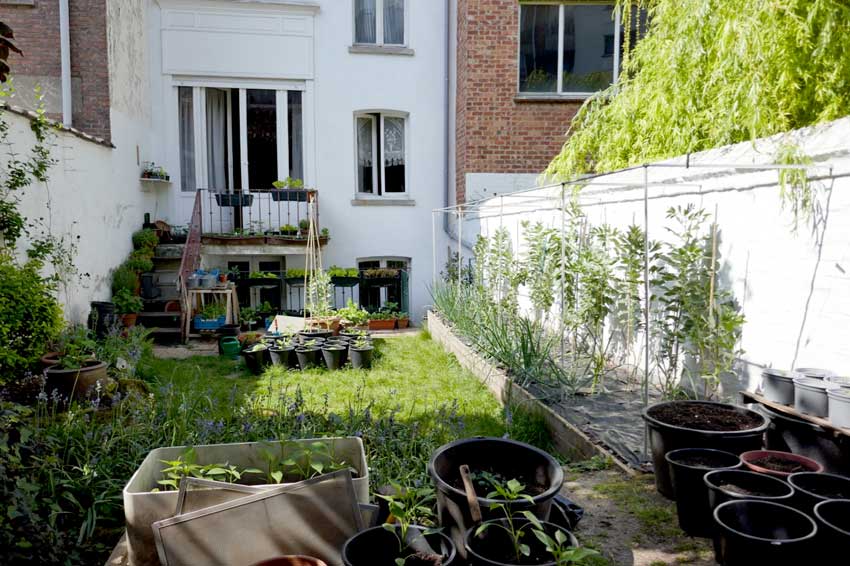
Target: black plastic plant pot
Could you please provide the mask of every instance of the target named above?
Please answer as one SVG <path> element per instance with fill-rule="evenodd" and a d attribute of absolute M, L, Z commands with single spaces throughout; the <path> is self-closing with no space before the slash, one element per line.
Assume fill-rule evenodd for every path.
<path fill-rule="evenodd" d="M 682 448 L 711 448 L 736 454 L 761 448 L 763 436 L 768 424 L 764 416 L 757 412 L 729 404 L 704 401 L 673 401 L 656 404 L 645 409 L 642 415 L 646 422 L 657 490 L 668 499 L 674 499 L 674 494 L 665 455 L 670 451 Z"/>
<path fill-rule="evenodd" d="M 465 543 L 464 547 L 470 566 L 557 566 L 555 562 L 543 543 L 532 533 L 532 526 L 526 519 L 513 519 L 513 525 L 515 529 L 521 529 L 524 533 L 521 543 L 529 545 L 529 552 L 527 556 L 520 555 L 518 560 L 512 538 L 506 530 L 510 527 L 506 519 L 495 519 L 484 523 L 490 525 L 477 535 L 478 527 L 472 527 L 466 532 Z M 568 542 L 564 546 L 575 547 L 579 545 L 571 532 L 551 523 L 541 522 L 545 533 L 554 540 L 557 531 L 561 531 L 566 537 Z"/>
<path fill-rule="evenodd" d="M 295 367 L 297 364 L 294 354 L 295 348 L 292 346 L 286 346 L 282 347 L 270 347 L 269 350 L 273 366 L 274 365 L 283 366 L 289 368 Z"/>
<path fill-rule="evenodd" d="M 823 556 L 830 556 L 835 557 L 837 565 L 841 561 L 848 560 L 847 556 L 850 551 L 850 500 L 828 500 L 817 504 L 813 510 L 818 529 L 818 542 Z"/>
<path fill-rule="evenodd" d="M 302 330 L 297 333 L 304 339 L 314 339 L 318 338 L 325 339 L 333 335 L 333 331 L 328 329 L 317 329 L 313 330 Z"/>
<path fill-rule="evenodd" d="M 801 511 L 811 515 L 815 506 L 821 502 L 833 499 L 850 499 L 850 478 L 834 474 L 811 472 L 801 472 L 789 475 L 787 482 L 794 488 L 795 492 L 791 505 Z"/>
<path fill-rule="evenodd" d="M 485 496 L 493 491 L 491 483 L 483 478 L 474 481 L 478 503 L 485 519 L 502 517 L 501 512 L 491 511 L 490 506 L 495 503 L 503 503 L 511 509 L 511 514 L 528 509 L 541 520 L 548 520 L 553 499 L 558 493 L 564 481 L 563 470 L 556 460 L 546 452 L 524 443 L 500 438 L 476 437 L 456 441 L 445 445 L 436 450 L 429 461 L 428 470 L 436 489 L 439 523 L 454 541 L 460 552 L 465 553 L 465 535 L 473 524 L 459 469 L 462 464 L 468 465 L 472 474 L 479 477 L 485 472 L 503 483 L 515 479 L 524 485 L 524 492 L 531 495 L 531 501 L 523 498 L 512 501 L 489 499 Z"/>
<path fill-rule="evenodd" d="M 255 375 L 261 375 L 265 369 L 271 362 L 271 356 L 267 347 L 256 350 L 250 351 L 254 346 L 243 350 L 242 355 L 247 368 Z"/>
<path fill-rule="evenodd" d="M 305 347 L 300 347 L 295 349 L 295 351 L 299 367 L 303 371 L 318 365 L 319 353 L 320 352 L 319 348 L 312 346 L 307 346 Z"/>
<path fill-rule="evenodd" d="M 338 370 L 343 363 L 342 360 L 342 356 L 345 351 L 345 347 L 341 345 L 333 344 L 330 345 L 326 344 L 322 348 L 322 355 L 327 369 L 332 370 Z"/>
<path fill-rule="evenodd" d="M 708 503 L 712 513 L 715 508 L 724 502 L 747 499 L 768 501 L 785 505 L 790 505 L 795 490 L 786 482 L 775 477 L 750 471 L 737 469 L 710 471 L 705 475 L 704 482 L 708 490 Z"/>
<path fill-rule="evenodd" d="M 690 536 L 711 538 L 713 531 L 713 520 L 708 500 L 708 488 L 704 481 L 706 473 L 713 470 L 740 468 L 741 462 L 740 457 L 731 453 L 711 449 L 697 448 L 688 448 L 671 451 L 666 455 L 675 497 L 679 524 L 681 529 Z"/>
<path fill-rule="evenodd" d="M 813 519 L 807 515 L 791 507 L 772 502 L 752 500 L 740 500 L 723 503 L 714 510 L 714 517 L 718 531 L 715 540 L 716 561 L 725 566 L 751 566 L 759 564 L 784 565 L 805 564 L 820 553 L 812 554 L 817 527 Z"/>
<path fill-rule="evenodd" d="M 372 354 L 375 347 L 371 346 L 356 348 L 352 345 L 349 350 L 349 356 L 353 369 L 370 369 L 372 361 Z"/>
<path fill-rule="evenodd" d="M 397 566 L 397 559 L 406 559 L 405 563 L 410 565 L 419 564 L 425 565 L 438 564 L 445 566 L 457 566 L 456 558 L 457 554 L 455 546 L 447 536 L 439 532 L 425 534 L 424 527 L 411 526 L 408 530 L 406 538 L 407 546 L 401 550 L 399 540 L 401 536 L 398 526 L 392 532 L 381 525 L 357 533 L 345 542 L 342 549 L 342 559 L 345 566 Z"/>

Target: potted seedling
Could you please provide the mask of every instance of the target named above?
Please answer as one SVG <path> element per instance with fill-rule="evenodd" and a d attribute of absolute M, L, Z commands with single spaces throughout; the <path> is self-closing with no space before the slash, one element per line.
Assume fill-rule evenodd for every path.
<path fill-rule="evenodd" d="M 205 306 L 194 318 L 194 325 L 197 330 L 215 331 L 226 324 L 226 307 L 223 303 L 215 302 L 211 302 Z"/>
<path fill-rule="evenodd" d="M 333 342 L 327 342 L 322 345 L 321 350 L 326 366 L 330 370 L 337 370 L 344 364 L 343 357 L 346 351 L 346 347 L 341 344 Z"/>
<path fill-rule="evenodd" d="M 310 223 L 308 219 L 303 219 L 299 221 L 300 237 L 303 238 L 307 238 L 309 229 Z"/>
<path fill-rule="evenodd" d="M 317 365 L 319 356 L 320 348 L 317 341 L 314 339 L 306 339 L 302 344 L 295 349 L 298 363 L 302 371 L 306 370 Z"/>
<path fill-rule="evenodd" d="M 281 235 L 285 236 L 294 237 L 298 235 L 298 227 L 290 224 L 286 224 L 280 227 L 280 231 Z"/>
<path fill-rule="evenodd" d="M 470 513 L 467 493 L 460 472 L 460 466 L 465 464 L 469 467 L 477 503 L 481 510 L 484 520 L 504 518 L 490 512 L 491 504 L 500 503 L 510 507 L 512 514 L 527 510 L 542 519 L 549 517 L 552 501 L 559 492 L 564 480 L 563 468 L 550 454 L 527 444 L 502 438 L 479 437 L 460 440 L 445 445 L 436 450 L 429 461 L 429 474 L 436 488 L 440 525 L 447 529 L 456 544 L 461 545 L 468 530 L 474 526 L 474 520 Z M 514 479 L 525 486 L 525 491 L 532 497 L 512 500 L 489 498 L 494 482 L 504 485 L 510 479 Z"/>
<path fill-rule="evenodd" d="M 114 303 L 116 312 L 121 316 L 123 327 L 130 328 L 135 326 L 138 313 L 143 309 L 143 302 L 141 298 L 136 296 L 126 289 L 121 289 L 118 293 L 113 296 L 112 302 Z"/>
<path fill-rule="evenodd" d="M 452 541 L 438 530 L 414 524 L 416 520 L 429 515 L 434 493 L 430 488 L 403 488 L 393 485 L 395 495 L 377 495 L 387 502 L 392 523 L 388 523 L 362 531 L 356 534 L 345 543 L 342 550 L 343 563 L 347 566 L 361 566 L 392 565 L 399 566 L 436 565 L 449 566 L 455 563 L 456 549 Z"/>
<path fill-rule="evenodd" d="M 267 366 L 270 365 L 271 357 L 268 345 L 260 341 L 242 350 L 242 355 L 247 368 L 255 375 L 261 375 Z"/>
<path fill-rule="evenodd" d="M 329 237 L 329 229 L 327 228 L 322 228 L 320 232 L 320 237 L 323 239 L 327 240 Z"/>
<path fill-rule="evenodd" d="M 344 329 L 340 331 L 340 336 L 349 338 L 351 340 L 355 340 L 359 338 L 370 338 L 371 335 L 367 329 L 354 327 L 354 328 L 349 327 Z M 365 319 L 366 323 L 368 323 L 368 312 Z"/>
<path fill-rule="evenodd" d="M 645 409 L 642 415 L 646 423 L 654 470 L 656 487 L 661 494 L 670 499 L 675 498 L 665 457 L 666 453 L 679 448 L 712 448 L 736 454 L 761 448 L 763 435 L 768 426 L 766 418 L 761 414 L 735 405 L 703 401 L 672 401 L 655 404 Z"/>
<path fill-rule="evenodd" d="M 297 367 L 297 362 L 295 358 L 295 344 L 291 338 L 277 339 L 269 348 L 269 351 L 271 356 L 272 364 L 277 365 L 284 366 L 288 368 L 292 368 Z"/>
<path fill-rule="evenodd" d="M 46 383 L 45 387 L 48 391 L 57 390 L 64 396 L 78 399 L 83 398 L 96 388 L 99 381 L 104 389 L 110 380 L 107 374 L 107 364 L 97 359 L 95 353 L 98 345 L 84 326 L 71 326 L 60 335 L 56 349 L 57 355 L 49 360 L 50 364 L 45 370 Z"/>
<path fill-rule="evenodd" d="M 500 500 L 490 504 L 490 510 L 504 517 L 486 521 L 468 531 L 465 540 L 465 548 L 472 566 L 540 565 L 557 566 L 584 563 L 589 557 L 597 555 L 595 551 L 579 547 L 575 537 L 568 531 L 554 524 L 539 520 L 532 512 L 527 510 L 514 514 L 510 503 L 520 500 L 532 501 L 532 496 L 524 492 L 525 486 L 514 478 L 504 484 L 494 481 L 492 493 L 488 494 L 488 499 Z"/>
<path fill-rule="evenodd" d="M 409 327 L 409 317 L 408 313 L 402 311 L 395 314 L 395 316 L 397 323 L 397 327 L 400 329 L 405 329 Z"/>
<path fill-rule="evenodd" d="M 349 356 L 353 369 L 371 369 L 372 357 L 374 347 L 371 341 L 364 337 L 360 337 L 351 343 L 349 350 Z"/>

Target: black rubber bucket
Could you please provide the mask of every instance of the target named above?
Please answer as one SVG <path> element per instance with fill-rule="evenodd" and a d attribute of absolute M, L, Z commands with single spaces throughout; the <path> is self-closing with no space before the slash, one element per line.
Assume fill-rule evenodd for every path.
<path fill-rule="evenodd" d="M 309 347 L 299 347 L 295 349 L 298 364 L 302 371 L 312 368 L 318 365 L 321 354 L 318 347 L 311 346 Z"/>
<path fill-rule="evenodd" d="M 466 553 L 464 545 L 466 533 L 473 525 L 468 503 L 460 476 L 459 467 L 464 464 L 468 465 L 472 474 L 485 471 L 496 476 L 503 483 L 513 478 L 525 484 L 526 492 L 532 495 L 531 500 L 521 499 L 509 502 L 482 497 L 493 490 L 484 481 L 476 482 L 477 499 L 485 520 L 502 517 L 501 512 L 490 512 L 491 503 L 503 503 L 509 506 L 512 513 L 529 510 L 542 520 L 548 519 L 553 498 L 557 495 L 563 483 L 564 477 L 562 468 L 551 455 L 530 445 L 502 438 L 478 437 L 456 441 L 436 449 L 429 462 L 428 471 L 436 488 L 439 524 L 449 534 L 464 559 Z"/>
<path fill-rule="evenodd" d="M 850 499 L 850 478 L 834 474 L 811 472 L 800 472 L 788 476 L 788 482 L 795 490 L 795 494 L 791 502 L 792 506 L 805 513 L 811 515 L 815 506 L 824 501 L 832 499 Z"/>
<path fill-rule="evenodd" d="M 817 541 L 823 557 L 833 557 L 833 564 L 844 564 L 849 560 L 850 548 L 850 500 L 828 500 L 817 504 L 814 508 L 814 515 L 819 529 Z"/>
<path fill-rule="evenodd" d="M 284 347 L 270 347 L 269 351 L 271 358 L 272 364 L 285 367 L 286 368 L 293 368 L 297 367 L 297 361 L 294 353 L 295 351 L 294 346 L 286 346 Z"/>
<path fill-rule="evenodd" d="M 740 457 L 732 453 L 710 449 L 698 448 L 687 448 L 667 452 L 666 459 L 670 468 L 670 472 L 676 503 L 679 524 L 681 529 L 691 537 L 712 537 L 714 524 L 708 499 L 708 488 L 704 480 L 705 475 L 711 470 L 732 469 L 740 467 L 741 463 Z"/>
<path fill-rule="evenodd" d="M 93 331 L 98 339 L 104 339 L 112 327 L 116 324 L 117 318 L 115 311 L 115 305 L 111 302 L 104 302 L 96 301 L 90 303 L 91 308 L 88 319 L 88 326 L 89 330 Z"/>
<path fill-rule="evenodd" d="M 488 527 L 481 534 L 475 534 L 479 527 L 472 527 L 466 532 L 465 550 L 468 557 L 470 566 L 511 566 L 516 564 L 514 542 L 509 532 L 510 526 L 505 519 L 497 519 L 490 522 L 492 526 Z M 520 564 L 532 564 L 536 566 L 557 566 L 546 546 L 533 534 L 527 520 L 523 519 L 514 519 L 514 528 L 521 528 L 525 535 L 521 541 L 528 546 L 528 555 L 523 557 Z M 567 537 L 568 545 L 565 541 L 564 547 L 577 547 L 578 543 L 574 536 L 571 532 L 549 522 L 540 522 L 545 534 L 554 540 L 557 532 L 561 532 Z"/>
<path fill-rule="evenodd" d="M 356 534 L 346 541 L 342 549 L 342 561 L 347 566 L 397 566 L 396 559 L 403 559 L 418 552 L 442 557 L 440 564 L 447 566 L 456 566 L 456 549 L 450 538 L 440 532 L 424 534 L 424 528 L 415 526 L 410 527 L 407 534 L 408 548 L 400 549 L 399 532 L 397 526 L 393 532 L 382 525 L 364 530 Z"/>
<path fill-rule="evenodd" d="M 725 566 L 752 566 L 761 564 L 784 565 L 806 564 L 821 554 L 812 552 L 818 528 L 812 518 L 791 507 L 771 502 L 752 500 L 724 502 L 715 509 L 714 516 L 718 531 L 715 541 L 716 561 Z"/>
<path fill-rule="evenodd" d="M 321 352 L 326 366 L 328 370 L 338 370 L 345 363 L 342 360 L 343 355 L 347 349 L 345 346 L 335 343 L 329 344 L 326 343 L 322 348 Z"/>
<path fill-rule="evenodd" d="M 243 350 L 242 355 L 247 368 L 255 375 L 261 375 L 267 366 L 271 365 L 271 357 L 267 347 L 262 349 L 254 351 Z"/>
<path fill-rule="evenodd" d="M 785 505 L 789 505 L 794 494 L 794 489 L 785 481 L 776 477 L 745 470 L 719 470 L 708 472 L 703 479 L 708 490 L 708 503 L 712 513 L 716 507 L 725 502 L 747 499 L 768 501 Z"/>
<path fill-rule="evenodd" d="M 762 448 L 763 434 L 768 425 L 764 416 L 757 412 L 733 405 L 704 401 L 673 401 L 656 404 L 645 409 L 642 415 L 646 422 L 657 490 L 668 499 L 674 499 L 674 494 L 665 455 L 670 451 L 682 448 L 711 448 L 737 454 L 751 450 L 756 450 Z M 707 430 L 696 425 L 688 427 L 669 424 L 656 418 L 657 414 L 669 407 L 686 409 L 690 406 L 701 405 L 713 407 L 729 415 L 735 414 L 748 417 L 759 424 L 750 428 L 734 430 Z"/>

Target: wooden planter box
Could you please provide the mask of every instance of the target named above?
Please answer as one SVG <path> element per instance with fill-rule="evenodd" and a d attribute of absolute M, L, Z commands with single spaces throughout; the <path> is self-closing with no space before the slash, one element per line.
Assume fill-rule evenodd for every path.
<path fill-rule="evenodd" d="M 150 452 L 128 482 L 123 491 L 123 497 L 130 565 L 135 566 L 159 566 L 159 562 L 151 524 L 173 516 L 177 505 L 178 491 L 168 491 L 152 492 L 154 488 L 162 487 L 156 482 L 162 478 L 163 460 L 175 460 L 185 452 L 187 447 L 157 448 Z M 269 448 L 269 442 L 257 442 L 195 446 L 196 464 L 228 463 L 242 469 L 251 467 L 266 470 L 268 466 L 260 450 Z M 359 476 L 353 480 L 356 496 L 359 503 L 369 503 L 369 475 L 362 440 L 357 437 L 340 438 L 308 439 L 285 441 L 287 445 L 311 443 L 319 441 L 328 443 L 334 459 L 349 464 Z"/>
<path fill-rule="evenodd" d="M 207 235 L 202 237 L 202 243 L 210 245 L 246 245 L 261 245 L 265 244 L 266 236 L 250 235 L 218 236 L 217 235 L 211 236 Z"/>

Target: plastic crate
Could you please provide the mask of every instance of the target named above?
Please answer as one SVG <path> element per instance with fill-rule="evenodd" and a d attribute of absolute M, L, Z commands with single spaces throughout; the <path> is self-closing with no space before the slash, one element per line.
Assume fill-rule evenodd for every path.
<path fill-rule="evenodd" d="M 194 316 L 194 325 L 197 330 L 216 330 L 221 327 L 225 325 L 226 321 L 226 316 L 222 315 L 216 319 L 203 319 L 200 315 Z"/>

